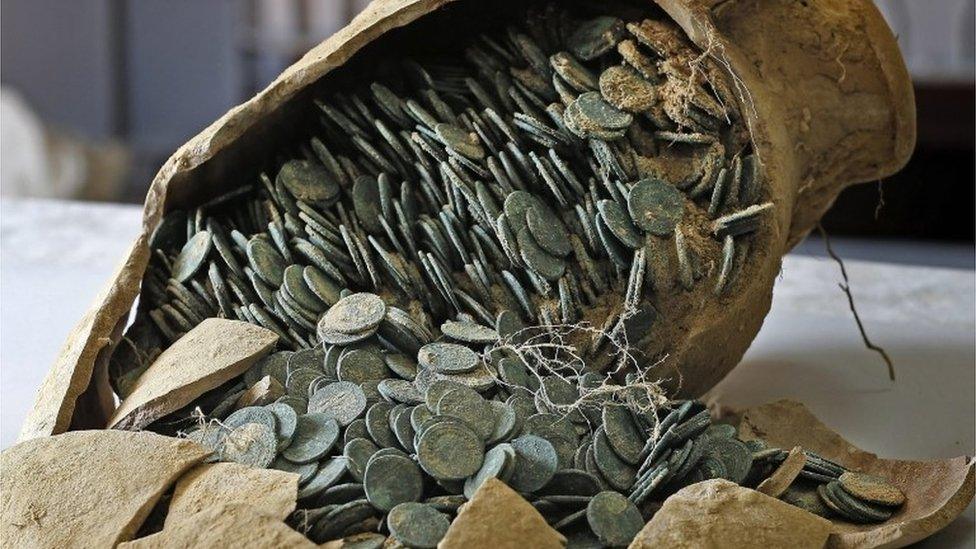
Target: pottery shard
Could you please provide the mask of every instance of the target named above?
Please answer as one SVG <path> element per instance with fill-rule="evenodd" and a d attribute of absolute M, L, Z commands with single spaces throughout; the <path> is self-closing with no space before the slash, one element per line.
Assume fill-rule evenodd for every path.
<path fill-rule="evenodd" d="M 167 525 L 161 532 L 119 545 L 120 549 L 143 549 L 180 547 L 186 549 L 207 549 L 219 547 L 233 547 L 237 549 L 279 548 L 290 549 L 309 549 L 317 547 L 304 536 L 292 529 L 276 517 L 261 513 L 252 506 L 240 504 L 224 504 L 215 506 L 172 525 Z"/>
<path fill-rule="evenodd" d="M 806 456 L 801 447 L 795 445 L 786 458 L 769 477 L 764 480 L 757 486 L 756 490 L 764 494 L 777 498 L 781 496 L 793 482 L 797 477 L 803 468 L 806 462 Z"/>
<path fill-rule="evenodd" d="M 278 398 L 285 394 L 285 388 L 277 380 L 270 376 L 266 376 L 249 388 L 240 396 L 235 404 L 235 409 L 251 406 L 263 406 L 272 403 Z"/>
<path fill-rule="evenodd" d="M 141 429 L 157 419 L 183 407 L 204 393 L 241 374 L 258 360 L 270 352 L 279 337 L 269 330 L 242 321 L 210 318 L 202 322 L 160 354 L 156 360 L 136 381 L 130 394 L 118 407 L 109 422 L 109 428 L 134 430 Z"/>
<path fill-rule="evenodd" d="M 830 522 L 779 500 L 722 479 L 715 479 L 687 486 L 667 499 L 661 508 L 645 526 L 630 545 L 630 549 L 724 547 L 766 549 L 770 547 L 823 548 L 832 528 Z"/>
<path fill-rule="evenodd" d="M 95 430 L 70 432 L 52 437 L 33 439 L 19 444 L 0 454 L 0 538 L 4 547 L 109 547 L 133 537 L 161 495 L 179 476 L 206 457 L 210 452 L 194 442 L 145 432 Z"/>
<path fill-rule="evenodd" d="M 458 549 L 476 547 L 489 547 L 493 549 L 552 548 L 563 548 L 567 539 L 548 525 L 540 513 L 528 502 L 501 481 L 496 479 L 489 479 L 481 485 L 470 501 L 464 505 L 439 544 L 438 549 Z"/>
<path fill-rule="evenodd" d="M 200 464 L 177 481 L 165 521 L 166 527 L 187 520 L 190 516 L 223 503 L 238 503 L 252 506 L 257 511 L 283 520 L 295 509 L 299 475 L 275 470 L 254 468 L 235 463 Z"/>
<path fill-rule="evenodd" d="M 889 460 L 859 449 L 823 424 L 800 403 L 782 399 L 740 413 L 740 435 L 743 439 L 762 438 L 773 446 L 790 447 L 797 445 L 854 470 L 883 477 L 906 493 L 906 503 L 893 517 L 884 523 L 859 525 L 839 520 L 834 520 L 829 541 L 830 548 L 847 548 L 902 547 L 919 541 L 946 526 L 966 508 L 974 496 L 974 460 L 964 456 L 954 458 L 928 461 Z"/>

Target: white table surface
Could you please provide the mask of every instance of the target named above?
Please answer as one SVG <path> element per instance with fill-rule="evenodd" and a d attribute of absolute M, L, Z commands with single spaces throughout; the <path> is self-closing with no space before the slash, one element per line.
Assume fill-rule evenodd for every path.
<path fill-rule="evenodd" d="M 840 276 L 836 264 L 828 259 L 788 255 L 774 293 L 772 311 L 741 365 L 712 392 L 723 404 L 739 408 L 785 397 L 801 400 L 824 421 L 860 447 L 891 458 L 931 458 L 976 454 L 976 371 L 974 271 L 966 269 L 942 269 L 850 260 L 847 266 L 860 313 L 873 340 L 886 348 L 896 363 L 897 382 L 889 382 L 882 361 L 863 347 L 843 294 L 836 286 Z M 0 201 L 0 449 L 12 445 L 41 380 L 71 328 L 87 308 L 139 230 L 141 208 L 131 206 L 42 201 Z M 972 506 L 947 529 L 923 543 L 927 547 L 972 547 L 976 525 Z"/>

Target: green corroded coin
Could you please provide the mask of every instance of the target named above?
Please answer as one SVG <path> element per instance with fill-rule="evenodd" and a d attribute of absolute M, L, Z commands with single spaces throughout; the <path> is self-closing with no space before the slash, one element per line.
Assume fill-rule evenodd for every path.
<path fill-rule="evenodd" d="M 415 502 L 407 502 L 399 505 L 392 509 L 387 516 L 387 524 L 393 537 L 408 547 L 413 547 L 419 549 L 434 549 L 447 532 L 450 525 L 449 518 L 429 505 Z"/>
<path fill-rule="evenodd" d="M 221 448 L 221 459 L 259 468 L 267 468 L 275 458 L 277 447 L 277 439 L 273 429 L 262 423 L 245 423 L 227 433 Z"/>
<path fill-rule="evenodd" d="M 527 226 L 516 233 L 516 237 L 521 258 L 529 268 L 548 280 L 556 280 L 564 274 L 566 269 L 566 262 L 562 259 L 551 254 L 542 248 L 532 235 Z"/>
<path fill-rule="evenodd" d="M 592 498 L 586 508 L 586 517 L 590 528 L 600 541 L 609 546 L 627 546 L 643 527 L 644 522 L 640 512 L 634 504 L 621 494 L 613 491 L 603 491 Z"/>
<path fill-rule="evenodd" d="M 539 378 L 534 375 L 521 359 L 513 357 L 507 357 L 500 360 L 497 365 L 498 374 L 502 382 L 513 387 L 521 387 L 533 392 L 537 391 L 540 385 Z"/>
<path fill-rule="evenodd" d="M 566 108 L 565 116 L 575 121 L 577 129 L 583 131 L 580 137 L 587 138 L 592 137 L 601 138 L 626 129 L 633 121 L 632 115 L 618 109 L 607 102 L 599 92 L 588 92 L 582 94 Z"/>
<path fill-rule="evenodd" d="M 558 52 L 549 57 L 550 65 L 557 74 L 570 86 L 577 92 L 583 92 L 595 90 L 598 85 L 597 77 L 586 67 L 568 52 Z"/>
<path fill-rule="evenodd" d="M 566 38 L 567 46 L 577 57 L 585 61 L 594 59 L 610 51 L 626 34 L 626 28 L 624 22 L 619 18 L 608 16 L 599 16 L 583 22 Z"/>
<path fill-rule="evenodd" d="M 355 383 L 347 381 L 331 383 L 319 389 L 309 397 L 308 409 L 309 413 L 322 414 L 326 417 L 334 419 L 341 426 L 345 426 L 361 416 L 366 409 L 367 403 L 367 398 L 362 388 Z"/>
<path fill-rule="evenodd" d="M 753 453 L 744 443 L 734 438 L 712 437 L 700 439 L 705 443 L 705 453 L 715 456 L 723 462 L 727 474 L 726 479 L 739 484 L 745 480 L 752 466 L 753 460 Z"/>
<path fill-rule="evenodd" d="M 176 259 L 172 265 L 172 278 L 180 282 L 185 282 L 191 279 L 200 269 L 206 261 L 210 253 L 212 246 L 212 241 L 211 234 L 207 231 L 200 231 L 195 234 L 185 243 Z"/>
<path fill-rule="evenodd" d="M 461 480 L 476 473 L 481 467 L 484 457 L 484 445 L 481 437 L 463 423 L 450 421 L 442 421 L 427 428 L 420 436 L 416 449 L 418 462 L 423 469 L 434 478 L 440 480 Z"/>
<path fill-rule="evenodd" d="M 280 287 L 283 282 L 284 272 L 287 265 L 285 260 L 275 247 L 264 238 L 252 237 L 248 242 L 246 253 L 250 266 L 261 280 L 275 288 Z"/>
<path fill-rule="evenodd" d="M 259 377 L 270 376 L 284 386 L 287 380 L 287 369 L 288 363 L 293 353 L 292 351 L 279 351 L 266 356 L 256 363 L 254 368 L 259 368 L 260 372 Z"/>
<path fill-rule="evenodd" d="M 379 381 L 387 378 L 390 374 L 382 355 L 375 351 L 363 348 L 346 352 L 339 357 L 337 367 L 337 376 L 339 380 L 359 384 L 370 381 Z"/>
<path fill-rule="evenodd" d="M 321 370 L 316 368 L 290 365 L 285 386 L 289 395 L 307 399 L 311 385 L 323 376 Z"/>
<path fill-rule="evenodd" d="M 370 293 L 356 293 L 342 298 L 325 312 L 318 323 L 318 330 L 320 334 L 324 331 L 350 335 L 357 334 L 370 333 L 376 329 L 384 318 L 387 308 L 383 300 L 377 295 Z"/>
<path fill-rule="evenodd" d="M 574 455 L 578 447 L 578 438 L 571 422 L 564 416 L 557 414 L 542 413 L 532 415 L 524 420 L 521 431 L 523 435 L 534 435 L 544 439 L 551 443 L 557 454 L 559 469 L 566 468 L 572 465 Z"/>
<path fill-rule="evenodd" d="M 645 231 L 658 236 L 669 236 L 683 216 L 685 199 L 682 193 L 672 185 L 662 180 L 648 178 L 638 181 L 631 190 L 628 199 L 628 210 L 635 225 Z"/>
<path fill-rule="evenodd" d="M 579 386 L 561 376 L 552 375 L 541 377 L 541 390 L 535 394 L 536 407 L 541 410 L 547 410 L 565 416 L 571 421 L 581 423 L 585 421 L 579 408 L 573 408 L 578 402 L 580 398 Z"/>
<path fill-rule="evenodd" d="M 371 441 L 363 438 L 355 438 L 346 443 L 343 451 L 343 455 L 346 459 L 346 467 L 353 478 L 358 482 L 362 482 L 367 464 L 370 458 L 380 449 Z"/>
<path fill-rule="evenodd" d="M 595 462 L 601 474 L 614 489 L 621 491 L 629 490 L 634 484 L 636 477 L 636 472 L 632 466 L 623 460 L 615 453 L 610 445 L 602 425 L 594 435 L 593 446 Z"/>
<path fill-rule="evenodd" d="M 633 417 L 627 408 L 619 405 L 608 404 L 603 406 L 602 417 L 604 430 L 608 441 L 611 447 L 621 459 L 630 464 L 634 465 L 638 463 L 641 451 L 648 437 L 644 435 L 635 423 Z"/>
<path fill-rule="evenodd" d="M 421 498 L 423 491 L 423 478 L 420 470 L 411 459 L 397 455 L 383 455 L 371 460 L 366 467 L 363 481 L 366 497 L 374 507 L 382 511 L 389 511 L 400 503 L 417 501 Z"/>
<path fill-rule="evenodd" d="M 334 305 L 340 298 L 341 287 L 334 281 L 317 268 L 313 266 L 305 266 L 302 271 L 303 278 L 309 290 L 323 303 L 328 306 Z"/>
<path fill-rule="evenodd" d="M 388 368 L 401 378 L 409 381 L 413 381 L 417 374 L 417 364 L 415 360 L 406 354 L 396 353 L 383 355 L 383 360 Z"/>
<path fill-rule="evenodd" d="M 222 421 L 225 428 L 233 430 L 247 423 L 258 423 L 266 425 L 272 432 L 276 431 L 276 419 L 274 414 L 266 408 L 258 406 L 249 406 L 238 410 L 234 412 Z"/>
<path fill-rule="evenodd" d="M 439 123 L 434 126 L 434 131 L 441 142 L 446 146 L 467 158 L 474 160 L 482 160 L 485 156 L 485 152 L 480 143 L 476 134 L 470 133 L 459 127 L 452 124 L 443 123 Z"/>
<path fill-rule="evenodd" d="M 817 493 L 817 484 L 799 479 L 791 484 L 780 498 L 784 501 L 790 504 L 822 517 L 826 518 L 830 518 L 832 514 L 830 508 L 826 506 Z"/>
<path fill-rule="evenodd" d="M 643 244 L 643 239 L 632 222 L 626 211 L 616 202 L 612 200 L 600 200 L 597 205 L 603 221 L 612 234 L 621 242 L 629 248 L 634 249 L 640 248 Z"/>
<path fill-rule="evenodd" d="M 653 107 L 657 100 L 657 94 L 654 86 L 649 82 L 634 69 L 625 65 L 616 65 L 605 69 L 599 78 L 599 89 L 604 99 L 613 106 L 623 111 L 634 113 L 641 113 Z"/>
<path fill-rule="evenodd" d="M 346 471 L 346 458 L 336 457 L 323 461 L 311 479 L 306 482 L 299 490 L 298 495 L 298 500 L 304 500 L 309 499 L 320 494 L 340 480 Z"/>
<path fill-rule="evenodd" d="M 376 443 L 382 447 L 392 447 L 397 444 L 397 440 L 392 430 L 390 423 L 390 415 L 393 405 L 385 401 L 381 401 L 372 405 L 367 411 L 365 420 L 366 424 L 366 428 L 370 436 Z"/>
<path fill-rule="evenodd" d="M 558 257 L 564 257 L 572 251 L 568 233 L 564 225 L 560 220 L 550 209 L 538 203 L 526 211 L 526 224 L 529 231 L 536 243 L 547 252 Z"/>
<path fill-rule="evenodd" d="M 339 438 L 339 425 L 334 418 L 322 413 L 311 413 L 299 416 L 292 443 L 282 452 L 282 456 L 295 463 L 308 463 L 319 459 L 329 453 Z"/>
<path fill-rule="evenodd" d="M 487 440 L 494 431 L 495 418 L 489 405 L 479 393 L 472 389 L 465 387 L 459 387 L 445 393 L 436 404 L 436 412 L 441 415 L 456 417 L 464 422 L 483 440 Z"/>
<path fill-rule="evenodd" d="M 490 344 L 498 341 L 498 334 L 496 330 L 470 321 L 458 321 L 448 320 L 443 323 L 440 328 L 443 334 L 455 340 L 470 343 Z"/>
<path fill-rule="evenodd" d="M 395 402 L 413 405 L 424 403 L 424 398 L 414 384 L 406 380 L 389 378 L 380 381 L 377 387 L 380 394 L 386 399 Z"/>
<path fill-rule="evenodd" d="M 516 456 L 514 448 L 510 444 L 503 443 L 497 445 L 489 450 L 485 455 L 485 459 L 479 471 L 465 481 L 464 488 L 464 495 L 470 499 L 481 485 L 489 478 L 498 478 L 505 481 L 504 474 L 513 472 L 513 468 Z"/>
<path fill-rule="evenodd" d="M 278 449 L 279 451 L 287 447 L 291 443 L 297 427 L 298 418 L 298 414 L 292 407 L 280 402 L 275 402 L 264 407 L 274 415 L 276 428 L 275 432 L 278 439 Z"/>
<path fill-rule="evenodd" d="M 494 417 L 494 427 L 486 442 L 489 445 L 511 438 L 520 427 L 520 419 L 514 407 L 504 402 L 496 400 L 490 400 L 486 402 L 492 410 L 492 414 Z"/>
<path fill-rule="evenodd" d="M 327 169 L 323 165 L 306 160 L 290 160 L 283 165 L 279 171 L 276 180 L 282 185 L 298 200 L 323 205 L 328 205 L 338 197 L 340 188 Z"/>
<path fill-rule="evenodd" d="M 515 490 L 526 493 L 535 492 L 544 486 L 552 479 L 558 468 L 559 463 L 557 452 L 550 442 L 540 437 L 533 435 L 523 435 L 509 442 L 517 454 L 513 474 L 507 483 Z"/>
<path fill-rule="evenodd" d="M 289 461 L 282 456 L 278 456 L 271 464 L 269 468 L 297 474 L 299 475 L 299 485 L 301 486 L 308 482 L 315 475 L 318 470 L 318 462 L 312 462 L 304 464 L 296 464 Z"/>
<path fill-rule="evenodd" d="M 283 274 L 283 288 L 292 299 L 299 305 L 310 311 L 316 312 L 320 312 L 325 309 L 325 304 L 309 287 L 304 278 L 304 268 L 299 265 L 290 265 L 285 270 Z"/>
<path fill-rule="evenodd" d="M 371 234 L 380 234 L 384 231 L 379 220 L 382 214 L 379 189 L 377 180 L 370 176 L 361 176 L 356 178 L 352 191 L 352 201 L 355 212 L 366 231 Z"/>
<path fill-rule="evenodd" d="M 881 505 L 896 507 L 902 505 L 905 501 L 905 495 L 900 489 L 881 477 L 867 474 L 847 471 L 840 475 L 839 482 L 844 491 L 856 498 L 864 501 Z"/>
<path fill-rule="evenodd" d="M 860 523 L 882 522 L 887 520 L 895 513 L 892 508 L 861 501 L 844 491 L 839 481 L 833 481 L 818 486 L 817 491 L 822 501 L 836 513 L 853 522 Z"/>
<path fill-rule="evenodd" d="M 595 495 L 601 491 L 601 481 L 595 476 L 583 470 L 577 469 L 561 469 L 556 473 L 552 479 L 543 489 L 541 493 L 552 495 L 574 495 L 591 496 Z"/>
<path fill-rule="evenodd" d="M 473 371 L 481 364 L 481 360 L 476 353 L 469 348 L 459 344 L 435 342 L 423 346 L 418 353 L 418 363 L 424 367 L 429 368 L 435 372 L 445 374 L 459 374 Z"/>

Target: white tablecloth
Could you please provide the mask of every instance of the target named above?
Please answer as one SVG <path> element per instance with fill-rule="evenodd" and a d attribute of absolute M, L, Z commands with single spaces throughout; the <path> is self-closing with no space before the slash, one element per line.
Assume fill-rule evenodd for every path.
<path fill-rule="evenodd" d="M 890 353 L 896 364 L 897 382 L 889 383 L 883 363 L 862 344 L 843 293 L 838 288 L 839 272 L 835 263 L 827 259 L 790 255 L 785 258 L 769 316 L 741 365 L 713 391 L 723 404 L 740 407 L 785 397 L 803 401 L 819 417 L 857 445 L 883 456 L 898 458 L 930 458 L 974 454 L 976 365 L 973 271 L 900 266 L 876 262 L 848 261 L 847 265 L 858 307 L 870 336 Z M 0 204 L 0 448 L 13 444 L 36 389 L 71 328 L 91 302 L 139 230 L 141 210 L 137 207 L 42 201 L 7 201 Z M 973 545 L 974 522 L 972 505 L 962 517 L 925 544 L 931 547 L 968 547 Z"/>

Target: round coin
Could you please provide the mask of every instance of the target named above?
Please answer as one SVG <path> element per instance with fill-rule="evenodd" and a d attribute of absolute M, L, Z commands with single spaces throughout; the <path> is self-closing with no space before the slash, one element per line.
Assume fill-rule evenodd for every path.
<path fill-rule="evenodd" d="M 484 462 L 478 472 L 466 480 L 464 486 L 464 494 L 467 498 L 471 499 L 479 487 L 489 478 L 500 478 L 504 480 L 503 476 L 506 471 L 511 471 L 516 456 L 514 448 L 510 444 L 503 443 L 497 445 L 489 450 L 485 455 Z"/>
<path fill-rule="evenodd" d="M 283 457 L 295 463 L 308 463 L 319 459 L 329 453 L 339 438 L 339 426 L 335 419 L 323 413 L 312 413 L 299 416 L 292 442 L 282 453 Z"/>
<path fill-rule="evenodd" d="M 646 178 L 637 182 L 631 190 L 628 199 L 628 210 L 635 225 L 645 231 L 658 236 L 669 236 L 683 216 L 685 199 L 682 193 L 672 185 L 662 180 L 651 178 Z"/>
<path fill-rule="evenodd" d="M 458 344 L 435 342 L 423 346 L 420 350 L 417 357 L 419 364 L 429 368 L 438 373 L 449 374 L 457 374 L 470 372 L 476 369 L 481 361 L 477 354 L 469 348 Z"/>
<path fill-rule="evenodd" d="M 520 492 L 530 493 L 538 490 L 544 486 L 552 479 L 558 468 L 558 456 L 552 444 L 543 438 L 533 435 L 523 435 L 509 442 L 517 454 L 513 473 L 508 483 L 512 488 Z"/>
<path fill-rule="evenodd" d="M 496 330 L 473 322 L 448 320 L 442 324 L 440 328 L 442 333 L 448 337 L 462 342 L 488 344 L 495 343 L 498 339 L 498 334 Z"/>
<path fill-rule="evenodd" d="M 842 474 L 839 478 L 840 487 L 849 494 L 859 499 L 873 503 L 894 507 L 902 505 L 905 501 L 904 492 L 883 478 L 873 475 L 849 471 Z"/>
<path fill-rule="evenodd" d="M 347 381 L 339 381 L 325 386 L 316 391 L 309 399 L 308 406 L 309 413 L 321 413 L 326 417 L 334 419 L 339 425 L 344 427 L 362 415 L 366 409 L 367 399 L 361 387 L 355 383 Z"/>
<path fill-rule="evenodd" d="M 305 160 L 291 160 L 282 165 L 275 180 L 284 186 L 296 199 L 306 202 L 326 205 L 338 196 L 340 189 L 339 185 L 334 180 L 328 170 L 323 165 Z"/>
<path fill-rule="evenodd" d="M 622 495 L 614 491 L 602 491 L 592 498 L 586 508 L 586 517 L 592 531 L 604 544 L 611 546 L 627 546 L 643 527 L 644 522 L 640 512 L 632 502 Z"/>
<path fill-rule="evenodd" d="M 383 455 L 370 460 L 365 470 L 363 482 L 366 496 L 372 505 L 382 511 L 389 511 L 399 504 L 406 502 L 417 501 L 421 498 L 423 491 L 423 477 L 419 468 L 410 458 L 397 455 Z"/>
<path fill-rule="evenodd" d="M 267 468 L 275 458 L 277 447 L 277 439 L 273 430 L 265 424 L 257 423 L 245 423 L 229 432 L 223 442 L 220 458 L 224 461 L 230 461 L 257 468 Z"/>
<path fill-rule="evenodd" d="M 211 234 L 207 231 L 199 231 L 185 243 L 172 266 L 172 277 L 181 283 L 189 280 L 195 275 L 206 261 L 212 247 L 212 241 Z"/>
<path fill-rule="evenodd" d="M 288 446 L 292 440 L 297 427 L 298 415 L 296 411 L 289 405 L 280 402 L 275 402 L 265 407 L 274 415 L 276 427 L 276 435 L 278 439 L 278 451 L 282 450 Z"/>
<path fill-rule="evenodd" d="M 340 299 L 336 304 L 329 308 L 319 321 L 318 328 L 320 333 L 324 331 L 337 332 L 348 335 L 359 334 L 377 329 L 386 312 L 386 305 L 380 296 L 369 293 L 356 293 Z"/>
<path fill-rule="evenodd" d="M 434 478 L 440 480 L 462 480 L 475 473 L 481 468 L 484 457 L 484 445 L 482 439 L 473 431 L 463 423 L 451 421 L 442 421 L 429 427 L 421 434 L 416 447 L 417 458 L 421 467 Z"/>
<path fill-rule="evenodd" d="M 389 513 L 386 518 L 390 533 L 405 546 L 421 549 L 434 549 L 447 532 L 450 525 L 450 521 L 447 516 L 426 504 L 411 502 L 407 502 L 396 506 Z"/>

